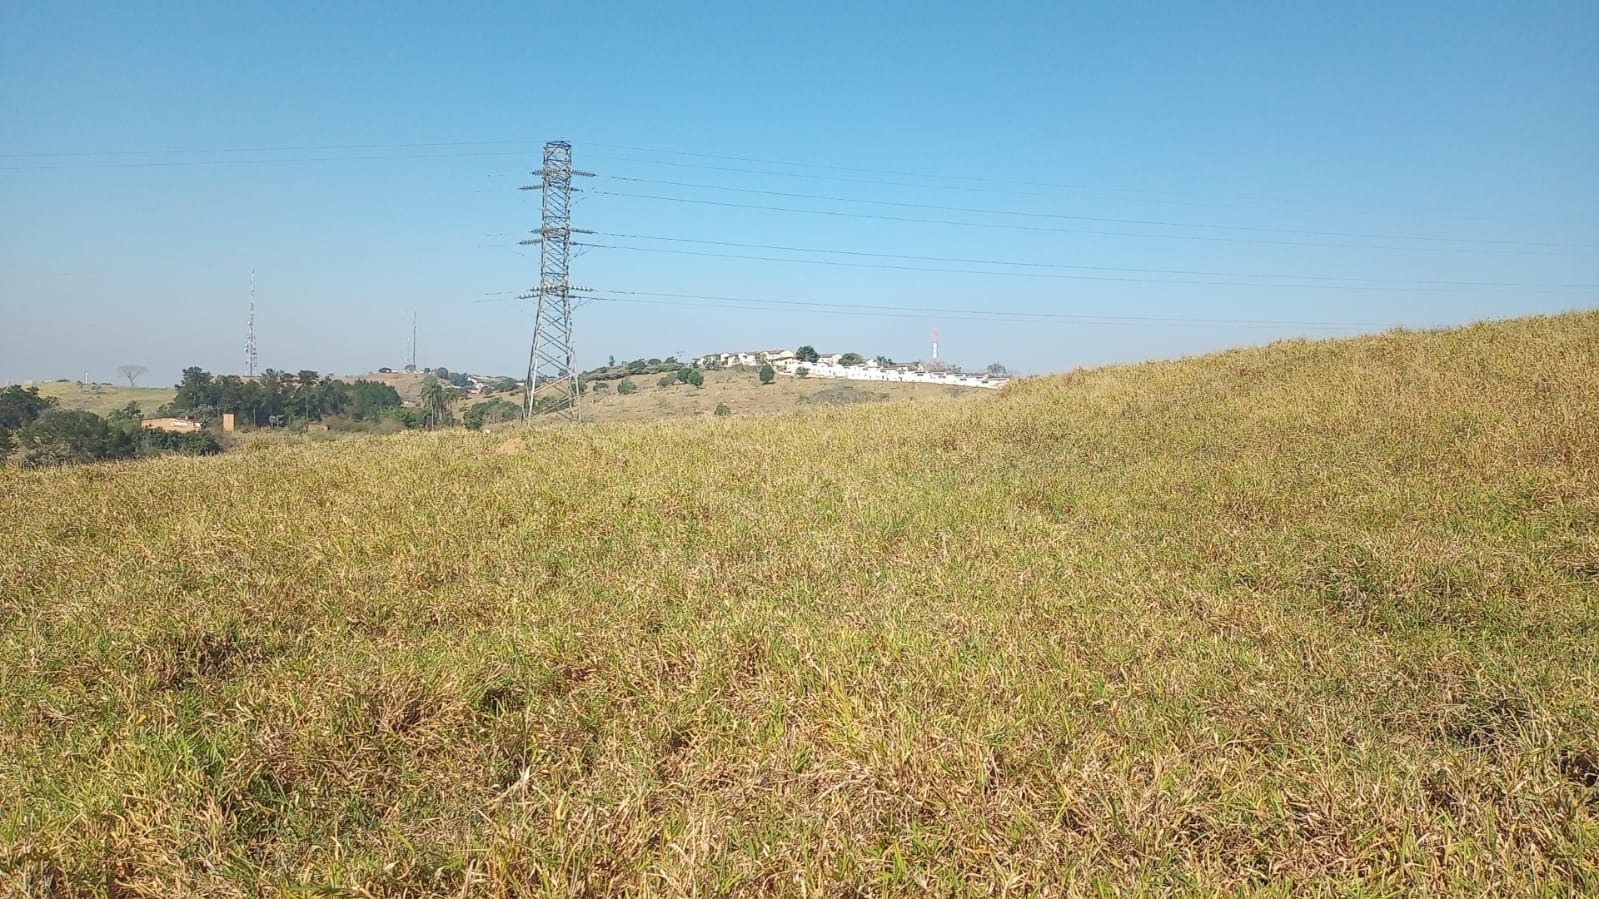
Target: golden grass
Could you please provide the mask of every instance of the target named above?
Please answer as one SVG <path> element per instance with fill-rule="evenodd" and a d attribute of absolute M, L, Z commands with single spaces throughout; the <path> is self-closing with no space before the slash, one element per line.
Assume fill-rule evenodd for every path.
<path fill-rule="evenodd" d="M 0 475 L 0 890 L 23 895 L 1103 895 L 1107 894 L 1574 895 L 1599 889 L 1599 312 L 1327 343 L 1293 342 L 1196 359 L 1028 380 L 971 400 L 819 408 L 783 415 L 523 431 L 513 438 L 449 432 L 246 449 L 240 453 Z"/>

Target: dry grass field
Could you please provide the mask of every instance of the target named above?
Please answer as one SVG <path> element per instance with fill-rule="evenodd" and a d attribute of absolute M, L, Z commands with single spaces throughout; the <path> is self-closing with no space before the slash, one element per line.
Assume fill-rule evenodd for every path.
<path fill-rule="evenodd" d="M 1595 895 L 1599 878 L 1599 312 L 1322 343 L 1291 342 L 1182 361 L 1074 372 L 960 400 L 827 406 L 783 414 L 718 418 L 481 433 L 414 433 L 63 469 L 0 470 L 0 894 L 28 896 L 546 896 Z"/>

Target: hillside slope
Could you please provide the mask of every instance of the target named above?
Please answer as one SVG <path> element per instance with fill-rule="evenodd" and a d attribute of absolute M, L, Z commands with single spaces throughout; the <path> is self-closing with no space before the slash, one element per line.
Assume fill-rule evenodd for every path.
<path fill-rule="evenodd" d="M 843 895 L 1175 893 L 1568 894 L 1599 890 L 1599 312 L 1325 343 L 1294 342 L 1194 359 L 1031 379 L 979 400 L 876 404 L 755 418 L 538 430 L 514 438 L 422 433 L 53 471 L 0 470 L 0 892 L 248 895 L 334 887 L 359 895 Z"/>
<path fill-rule="evenodd" d="M 843 405 L 891 400 L 937 400 L 986 394 L 986 390 L 922 383 L 871 382 L 796 377 L 779 373 L 771 384 L 762 385 L 755 370 L 726 370 L 703 372 L 704 384 L 699 389 L 681 383 L 666 387 L 658 386 L 659 375 L 633 377 L 638 389 L 633 395 L 619 395 L 609 383 L 604 391 L 583 397 L 584 419 L 601 423 L 638 422 L 711 415 L 719 405 L 726 405 L 731 415 L 738 416 L 791 412 L 812 405 Z"/>
<path fill-rule="evenodd" d="M 176 392 L 174 388 L 132 387 L 104 384 L 91 384 L 86 386 L 77 382 L 47 381 L 34 383 L 41 395 L 56 399 L 60 408 L 89 411 L 104 417 L 123 408 L 130 402 L 139 404 L 143 414 L 152 416 L 158 408 L 172 401 Z"/>

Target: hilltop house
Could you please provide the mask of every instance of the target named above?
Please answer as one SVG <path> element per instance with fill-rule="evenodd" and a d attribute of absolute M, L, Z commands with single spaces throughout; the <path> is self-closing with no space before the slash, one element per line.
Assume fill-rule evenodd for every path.
<path fill-rule="evenodd" d="M 776 367 L 796 358 L 794 351 L 785 349 L 740 351 L 705 354 L 694 359 L 694 363 L 702 368 L 718 365 L 724 368 L 738 366 L 757 366 L 763 364 L 771 364 Z"/>

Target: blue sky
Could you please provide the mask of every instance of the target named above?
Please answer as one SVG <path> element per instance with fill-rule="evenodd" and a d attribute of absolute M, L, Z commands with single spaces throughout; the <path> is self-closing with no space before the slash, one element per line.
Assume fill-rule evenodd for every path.
<path fill-rule="evenodd" d="M 574 281 L 601 297 L 578 311 L 580 361 L 802 344 L 910 359 L 926 356 L 930 329 L 941 328 L 944 357 L 978 367 L 996 360 L 1030 372 L 1188 354 L 1226 346 L 1591 307 L 1599 301 L 1599 12 L 1593 2 L 1256 4 L 459 4 L 27 4 L 0 0 L 0 381 L 82 376 L 109 381 L 120 362 L 150 366 L 145 383 L 171 382 L 185 364 L 240 372 L 250 271 L 256 271 L 261 366 L 353 373 L 402 364 L 413 311 L 419 319 L 421 364 L 512 375 L 525 369 L 532 311 L 513 295 L 537 282 L 537 254 L 515 243 L 537 224 L 537 194 L 520 192 L 545 140 L 570 139 L 584 178 L 573 225 L 599 231 L 573 262 Z"/>

